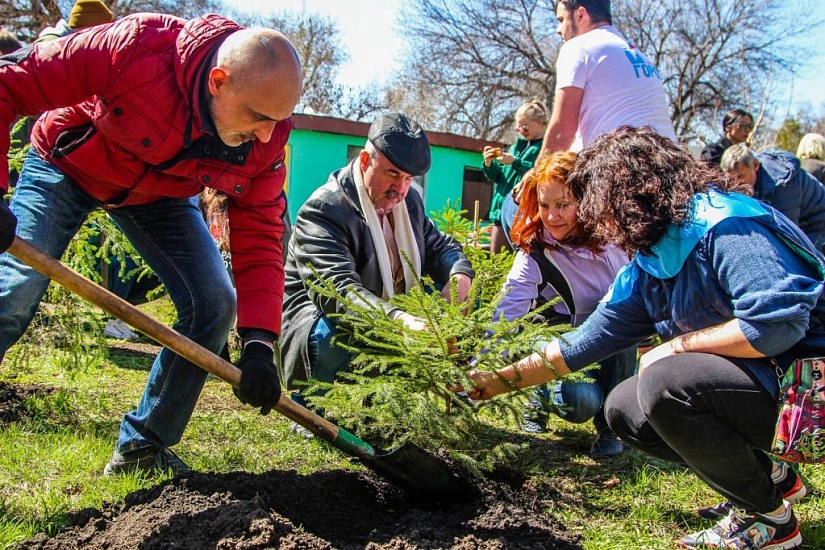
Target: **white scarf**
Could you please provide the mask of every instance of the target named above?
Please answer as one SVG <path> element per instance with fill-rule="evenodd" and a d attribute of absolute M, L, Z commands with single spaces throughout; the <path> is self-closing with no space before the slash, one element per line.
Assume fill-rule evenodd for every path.
<path fill-rule="evenodd" d="M 393 277 L 390 258 L 381 223 L 363 182 L 363 175 L 356 162 L 353 168 L 354 178 L 362 211 L 365 216 L 370 233 L 374 242 L 383 286 L 383 299 L 389 299 L 394 293 Z M 418 247 L 406 206 L 405 201 L 402 201 L 392 209 L 394 224 L 394 235 L 399 253 L 399 260 L 402 264 L 406 289 L 412 288 L 421 274 L 421 261 Z M 411 272 L 407 262 L 403 260 L 402 252 L 408 257 L 414 271 Z"/>

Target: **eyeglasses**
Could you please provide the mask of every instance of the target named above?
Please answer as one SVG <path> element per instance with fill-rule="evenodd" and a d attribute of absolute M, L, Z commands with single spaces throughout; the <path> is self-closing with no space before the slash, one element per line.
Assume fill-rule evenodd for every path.
<path fill-rule="evenodd" d="M 738 122 L 733 125 L 737 128 L 744 130 L 752 130 L 753 128 L 753 123 L 751 122 Z"/>
<path fill-rule="evenodd" d="M 528 124 L 524 124 L 520 125 L 516 125 L 514 129 L 517 131 L 522 130 L 526 132 L 527 131 L 529 131 L 530 127 Z"/>

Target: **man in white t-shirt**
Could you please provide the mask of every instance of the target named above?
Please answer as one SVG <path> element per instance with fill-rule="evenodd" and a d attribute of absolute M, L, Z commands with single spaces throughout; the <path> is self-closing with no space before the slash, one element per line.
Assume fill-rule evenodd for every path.
<path fill-rule="evenodd" d="M 543 144 L 543 154 L 563 150 L 579 150 L 590 145 L 598 136 L 623 125 L 650 126 L 658 133 L 675 141 L 676 137 L 671 122 L 665 93 L 660 73 L 612 24 L 609 0 L 557 0 L 555 8 L 559 24 L 557 30 L 564 42 L 557 60 L 557 80 L 553 111 Z"/>
<path fill-rule="evenodd" d="M 555 0 L 555 9 L 559 23 L 557 31 L 564 43 L 558 54 L 556 90 L 552 114 L 544 138 L 540 158 L 553 152 L 566 150 L 579 151 L 588 146 L 600 135 L 611 131 L 623 125 L 652 127 L 659 134 L 676 142 L 660 72 L 612 25 L 610 0 Z M 507 198 L 502 206 L 501 222 L 505 233 L 509 238 L 521 191 L 520 183 L 513 188 L 513 195 Z"/>

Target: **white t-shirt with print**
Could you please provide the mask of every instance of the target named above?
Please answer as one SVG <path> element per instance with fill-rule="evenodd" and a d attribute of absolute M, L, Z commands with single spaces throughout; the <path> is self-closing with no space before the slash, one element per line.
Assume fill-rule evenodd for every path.
<path fill-rule="evenodd" d="M 557 62 L 557 90 L 570 86 L 584 89 L 577 133 L 571 150 L 578 151 L 588 146 L 600 135 L 623 125 L 638 126 L 650 125 L 658 134 L 676 141 L 660 73 L 639 50 L 629 43 L 614 26 L 602 26 L 566 41 L 561 47 Z"/>

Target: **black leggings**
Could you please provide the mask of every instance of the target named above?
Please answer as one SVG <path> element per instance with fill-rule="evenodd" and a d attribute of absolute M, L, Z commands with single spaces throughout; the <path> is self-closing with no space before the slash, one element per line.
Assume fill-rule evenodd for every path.
<path fill-rule="evenodd" d="M 737 506 L 751 512 L 767 513 L 776 509 L 782 504 L 782 495 L 771 480 L 772 461 L 764 451 L 770 449 L 777 417 L 777 402 L 747 369 L 719 356 L 700 353 L 685 353 L 664 358 L 649 366 L 640 377 L 635 376 L 618 385 L 608 396 L 605 406 L 605 415 L 610 428 L 627 443 L 652 456 L 689 466 L 698 477 Z"/>

